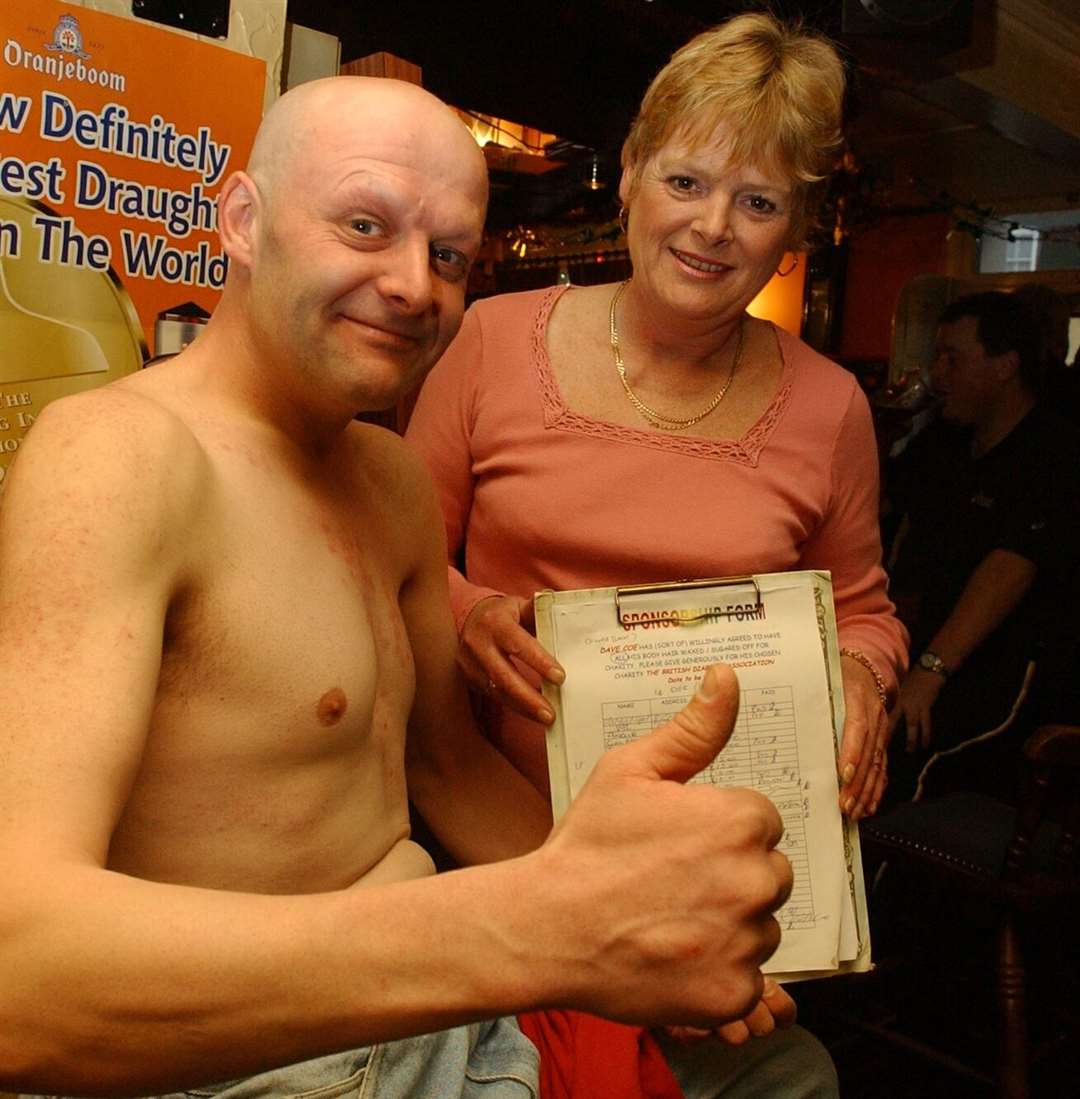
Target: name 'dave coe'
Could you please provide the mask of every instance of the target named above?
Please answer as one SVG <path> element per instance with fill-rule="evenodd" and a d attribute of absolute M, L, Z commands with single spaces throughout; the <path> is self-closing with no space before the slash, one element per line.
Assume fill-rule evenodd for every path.
<path fill-rule="evenodd" d="M 142 183 L 112 175 L 93 160 L 79 159 L 69 168 L 58 155 L 39 162 L 0 154 L 0 192 L 55 206 L 66 202 L 70 190 L 74 206 L 157 224 L 166 234 L 120 230 L 123 269 L 126 275 L 219 289 L 224 283 L 228 260 L 203 240 L 193 249 L 182 250 L 172 243 L 196 231 L 216 231 L 216 204 L 208 191 L 222 181 L 231 152 L 230 145 L 215 142 L 208 127 L 199 127 L 195 134 L 180 133 L 174 124 L 155 114 L 148 122 L 132 121 L 125 107 L 111 102 L 98 112 L 80 110 L 62 93 L 42 92 L 38 135 L 51 142 L 74 142 L 78 147 L 180 169 L 200 176 L 187 191 Z M 72 218 L 40 212 L 33 217 L 39 261 L 86 267 L 106 272 L 113 262 L 111 241 L 102 236 L 81 233 Z M 0 133 L 20 134 L 31 116 L 32 98 L 0 92 Z M 0 256 L 19 257 L 23 246 L 21 225 L 0 220 Z"/>

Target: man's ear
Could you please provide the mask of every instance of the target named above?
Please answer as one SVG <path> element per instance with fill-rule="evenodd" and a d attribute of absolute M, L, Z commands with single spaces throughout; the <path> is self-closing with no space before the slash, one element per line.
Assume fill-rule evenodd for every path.
<path fill-rule="evenodd" d="M 256 233 L 261 202 L 256 184 L 245 172 L 238 171 L 231 174 L 224 184 L 218 198 L 218 225 L 219 237 L 231 263 L 250 268 L 254 259 Z"/>

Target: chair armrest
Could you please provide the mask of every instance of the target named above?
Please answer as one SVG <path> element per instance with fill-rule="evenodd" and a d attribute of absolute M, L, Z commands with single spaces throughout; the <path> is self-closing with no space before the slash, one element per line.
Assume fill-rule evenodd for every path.
<path fill-rule="evenodd" d="M 1052 724 L 1040 726 L 1033 732 L 1024 744 L 1024 753 L 1031 762 L 1080 768 L 1080 726 L 1074 725 Z"/>

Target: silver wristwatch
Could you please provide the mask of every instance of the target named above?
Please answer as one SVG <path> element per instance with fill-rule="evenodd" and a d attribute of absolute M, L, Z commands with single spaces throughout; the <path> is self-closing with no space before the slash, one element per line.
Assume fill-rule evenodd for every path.
<path fill-rule="evenodd" d="M 950 674 L 950 670 L 939 656 L 935 653 L 929 650 L 925 650 L 918 659 L 918 666 L 923 669 L 938 675 L 946 679 Z"/>

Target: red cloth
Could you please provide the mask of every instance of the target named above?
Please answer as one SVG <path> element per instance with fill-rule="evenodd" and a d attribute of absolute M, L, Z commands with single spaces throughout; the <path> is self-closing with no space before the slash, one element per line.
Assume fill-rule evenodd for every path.
<path fill-rule="evenodd" d="M 519 1027 L 540 1051 L 540 1099 L 685 1099 L 658 1045 L 647 1030 L 572 1011 L 552 1010 L 518 1015 Z"/>

